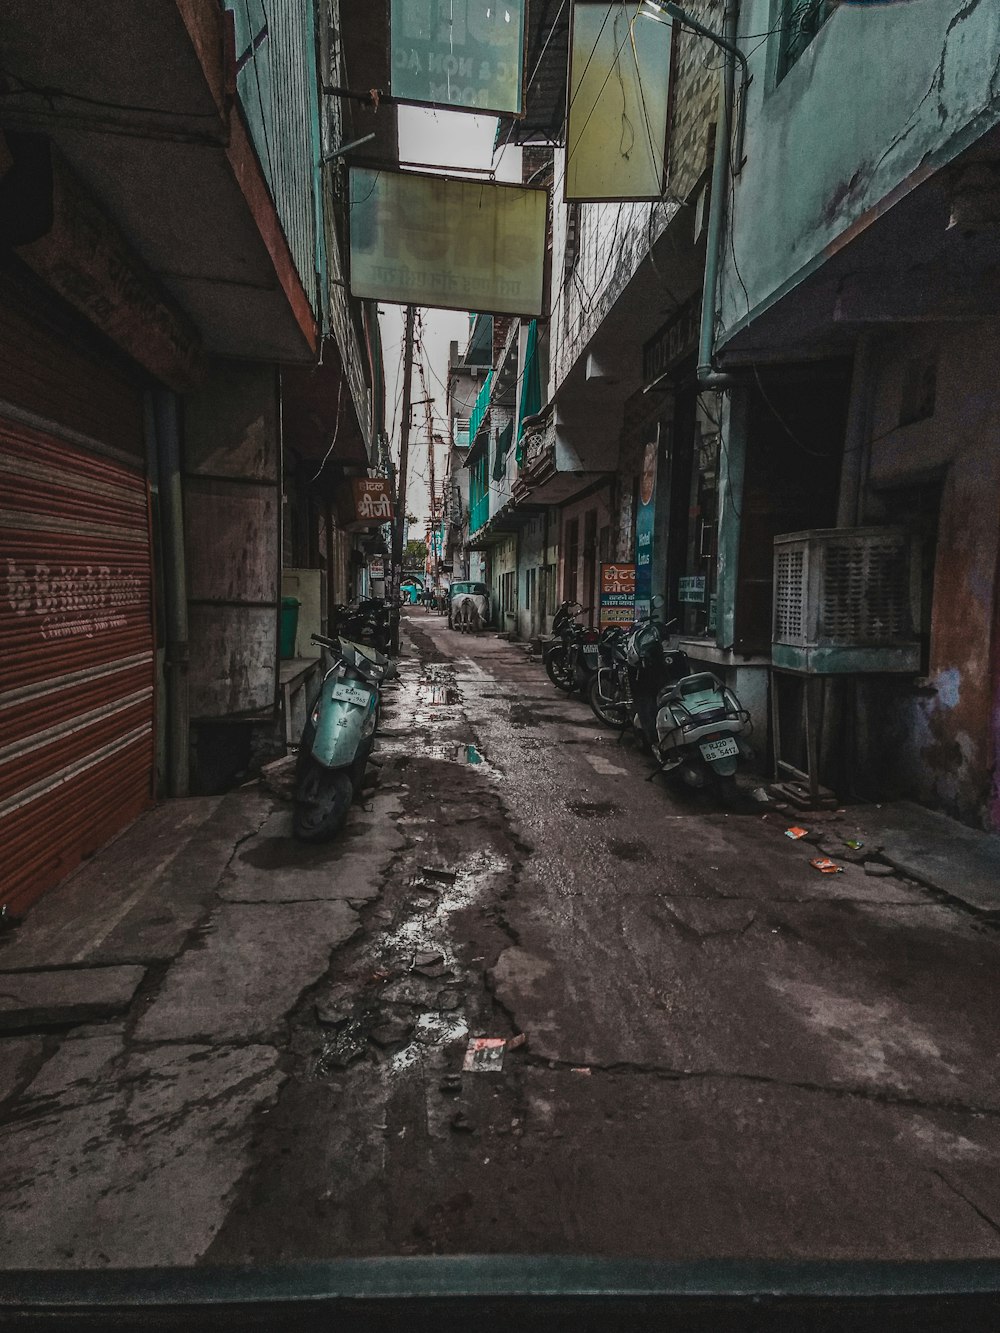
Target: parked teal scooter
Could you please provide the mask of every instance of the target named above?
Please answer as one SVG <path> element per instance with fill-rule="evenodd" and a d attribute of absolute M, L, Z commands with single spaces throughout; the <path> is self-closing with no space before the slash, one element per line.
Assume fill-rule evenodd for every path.
<path fill-rule="evenodd" d="M 331 650 L 335 662 L 325 676 L 303 731 L 297 759 L 292 832 L 302 841 L 317 842 L 331 838 L 341 829 L 356 793 L 360 790 L 373 745 L 379 717 L 381 685 L 398 674 L 393 661 L 365 644 L 313 634 L 312 641 Z"/>

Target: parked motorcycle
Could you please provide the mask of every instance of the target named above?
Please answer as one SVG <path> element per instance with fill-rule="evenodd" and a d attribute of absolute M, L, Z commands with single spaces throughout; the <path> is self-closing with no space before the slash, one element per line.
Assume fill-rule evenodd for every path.
<path fill-rule="evenodd" d="M 543 649 L 543 663 L 550 679 L 556 688 L 570 694 L 577 686 L 577 667 L 573 651 L 584 634 L 589 632 L 576 618 L 590 609 L 574 601 L 564 601 L 557 609 L 553 620 L 552 637 Z M 595 634 L 593 646 L 595 659 L 597 646 Z"/>
<path fill-rule="evenodd" d="M 293 819 L 293 832 L 301 841 L 316 842 L 331 838 L 341 829 L 356 793 L 362 786 L 378 723 L 381 685 L 398 674 L 394 663 L 372 647 L 343 639 L 314 634 L 311 641 L 332 650 L 334 663 L 324 676 L 320 691 L 303 730 L 296 766 Z"/>
<path fill-rule="evenodd" d="M 383 652 L 388 642 L 390 627 L 390 609 L 384 599 L 369 598 L 349 605 L 335 605 L 331 617 L 331 625 L 337 636 L 355 642 L 370 644 Z"/>

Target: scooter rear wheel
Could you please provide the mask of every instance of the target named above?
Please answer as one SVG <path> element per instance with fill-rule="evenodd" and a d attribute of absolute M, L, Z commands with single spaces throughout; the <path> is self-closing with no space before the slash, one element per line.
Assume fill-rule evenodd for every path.
<path fill-rule="evenodd" d="M 354 785 L 348 772 L 341 770 L 331 772 L 311 758 L 297 784 L 293 814 L 293 834 L 303 842 L 320 842 L 334 837 L 344 824 L 354 796 Z"/>

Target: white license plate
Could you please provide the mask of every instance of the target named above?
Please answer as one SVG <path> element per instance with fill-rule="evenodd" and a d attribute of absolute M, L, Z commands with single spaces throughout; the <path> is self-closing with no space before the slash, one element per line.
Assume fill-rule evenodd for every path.
<path fill-rule="evenodd" d="M 585 646 L 583 650 L 585 656 L 590 657 L 596 657 L 598 653 L 598 648 L 595 644 L 594 646 Z"/>
<path fill-rule="evenodd" d="M 332 699 L 362 706 L 368 706 L 371 696 L 369 692 L 360 688 L 342 683 L 338 683 L 333 686 L 332 693 Z"/>
<path fill-rule="evenodd" d="M 734 738 L 730 737 L 725 737 L 717 740 L 701 743 L 700 748 L 703 758 L 708 761 L 716 759 L 730 757 L 738 755 L 739 748 Z"/>

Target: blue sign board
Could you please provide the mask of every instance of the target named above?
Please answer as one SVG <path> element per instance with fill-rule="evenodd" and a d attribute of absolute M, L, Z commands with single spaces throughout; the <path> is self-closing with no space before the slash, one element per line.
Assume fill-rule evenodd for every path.
<path fill-rule="evenodd" d="M 636 522 L 635 587 L 635 614 L 637 620 L 651 615 L 653 538 L 655 519 L 656 472 L 658 447 L 658 430 L 656 438 L 646 444 L 640 481 L 639 499 Z"/>

